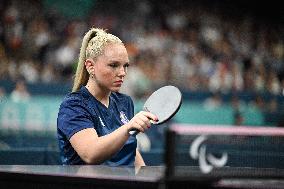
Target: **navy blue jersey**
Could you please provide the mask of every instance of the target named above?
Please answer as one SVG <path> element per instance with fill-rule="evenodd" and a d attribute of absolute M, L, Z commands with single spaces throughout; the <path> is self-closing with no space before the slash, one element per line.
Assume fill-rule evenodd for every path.
<path fill-rule="evenodd" d="M 77 132 L 87 128 L 94 128 L 96 131 L 99 137 L 106 135 L 112 132 L 129 121 L 134 115 L 134 107 L 132 99 L 128 96 L 117 92 L 112 92 L 109 101 L 109 106 L 107 107 L 99 101 L 88 91 L 86 87 L 82 87 L 78 92 L 71 93 L 66 96 L 60 106 L 57 121 L 57 131 L 61 156 L 61 160 L 64 165 L 81 164 L 85 164 L 85 163 L 76 152 L 70 144 L 69 139 Z M 137 141 L 135 136 L 130 136 L 129 138 L 122 148 L 112 157 L 104 162 L 103 164 L 113 166 L 126 165 L 133 166 L 136 153 Z"/>

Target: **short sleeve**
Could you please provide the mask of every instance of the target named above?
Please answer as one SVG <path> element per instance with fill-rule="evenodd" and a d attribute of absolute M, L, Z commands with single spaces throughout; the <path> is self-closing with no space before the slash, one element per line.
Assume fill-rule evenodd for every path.
<path fill-rule="evenodd" d="M 91 114 L 88 110 L 86 106 L 80 102 L 80 99 L 70 99 L 63 102 L 60 107 L 57 120 L 57 125 L 58 129 L 68 138 L 68 141 L 75 133 L 87 128 L 94 128 L 94 121 L 92 118 Z"/>

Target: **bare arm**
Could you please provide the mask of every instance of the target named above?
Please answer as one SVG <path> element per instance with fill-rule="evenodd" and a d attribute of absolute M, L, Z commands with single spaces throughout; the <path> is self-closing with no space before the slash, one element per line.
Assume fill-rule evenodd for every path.
<path fill-rule="evenodd" d="M 113 155 L 120 149 L 121 149 L 124 144 L 127 140 L 129 136 L 128 132 L 132 129 L 136 128 L 141 132 L 143 132 L 149 128 L 150 124 L 150 120 L 157 120 L 156 116 L 148 112 L 141 111 L 137 114 L 126 124 L 122 126 L 113 132 L 107 135 L 99 137 L 95 129 L 91 128 L 85 129 L 80 131 L 76 133 L 70 138 L 70 142 L 72 146 L 78 154 L 82 159 L 84 161 L 89 164 L 99 164 L 108 159 Z M 141 164 L 141 160 L 139 160 L 139 164 Z M 142 155 L 138 152 L 140 156 Z"/>

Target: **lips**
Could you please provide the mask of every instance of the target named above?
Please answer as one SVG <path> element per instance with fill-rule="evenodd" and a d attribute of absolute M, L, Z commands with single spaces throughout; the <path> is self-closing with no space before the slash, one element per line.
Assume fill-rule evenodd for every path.
<path fill-rule="evenodd" d="M 113 82 L 116 84 L 122 84 L 123 82 L 123 80 L 119 80 L 117 81 Z"/>

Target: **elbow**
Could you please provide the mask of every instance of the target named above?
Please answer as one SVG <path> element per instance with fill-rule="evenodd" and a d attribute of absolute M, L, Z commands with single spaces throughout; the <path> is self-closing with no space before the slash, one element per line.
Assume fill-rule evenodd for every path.
<path fill-rule="evenodd" d="M 92 158 L 89 157 L 85 155 L 86 156 L 81 156 L 81 159 L 87 164 L 95 164 Z"/>
<path fill-rule="evenodd" d="M 96 162 L 98 161 L 96 161 L 92 160 L 94 159 L 88 158 L 84 158 L 83 160 L 86 164 L 95 165 L 100 164 Z"/>
<path fill-rule="evenodd" d="M 97 165 L 103 163 L 104 160 L 102 158 L 98 157 L 98 155 L 86 153 L 87 154 L 84 154 L 80 155 L 81 159 L 87 164 Z"/>
<path fill-rule="evenodd" d="M 82 160 L 87 164 L 94 165 L 98 165 L 102 163 L 103 161 L 98 160 L 94 158 L 86 158 Z"/>

